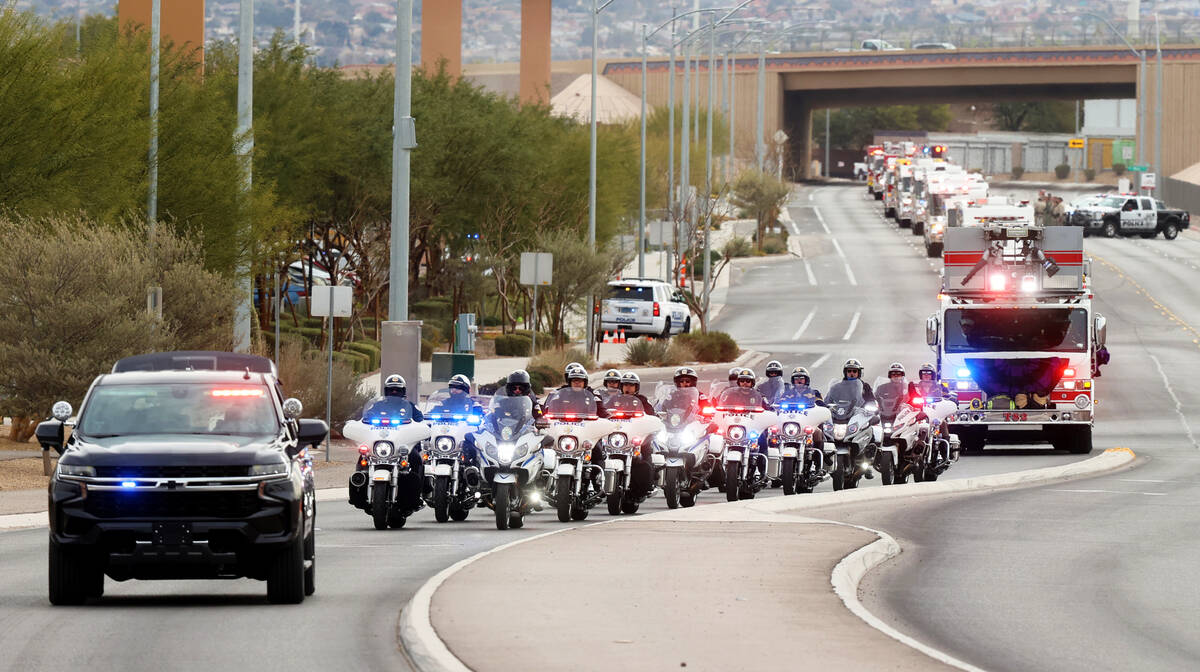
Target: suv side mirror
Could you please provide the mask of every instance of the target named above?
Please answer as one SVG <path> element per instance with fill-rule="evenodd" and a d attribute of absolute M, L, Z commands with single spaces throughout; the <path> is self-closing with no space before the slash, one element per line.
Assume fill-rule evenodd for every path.
<path fill-rule="evenodd" d="M 300 449 L 311 447 L 315 447 L 325 440 L 328 433 L 328 427 L 323 420 L 304 418 L 297 421 L 298 427 L 297 431 L 298 447 Z"/>
<path fill-rule="evenodd" d="M 1096 315 L 1094 322 L 1096 346 L 1099 347 L 1104 347 L 1106 344 L 1106 318 L 1101 315 Z"/>
<path fill-rule="evenodd" d="M 54 449 L 60 456 L 64 451 L 64 423 L 59 420 L 50 420 L 39 423 L 35 431 L 36 438 L 44 450 Z"/>
<path fill-rule="evenodd" d="M 926 330 L 926 341 L 928 346 L 935 347 L 939 344 L 939 321 L 937 316 L 932 316 L 927 319 Z"/>

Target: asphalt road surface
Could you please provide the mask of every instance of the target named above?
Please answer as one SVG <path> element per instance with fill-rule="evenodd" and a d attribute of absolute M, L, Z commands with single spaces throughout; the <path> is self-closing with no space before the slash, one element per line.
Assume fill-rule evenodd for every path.
<path fill-rule="evenodd" d="M 1171 482 L 1094 486 L 1104 490 L 1167 490 L 1164 496 L 1048 492 L 1046 488 L 994 496 L 961 498 L 931 513 L 945 518 L 945 527 L 899 517 L 878 523 L 919 547 L 882 575 L 930 584 L 922 590 L 880 591 L 876 603 L 905 628 L 976 662 L 1017 661 L 1016 651 L 1044 656 L 1043 642 L 1009 625 L 963 637 L 974 621 L 960 618 L 946 631 L 946 603 L 989 619 L 988 594 L 1002 600 L 1013 616 L 1042 623 L 1069 608 L 1073 619 L 1058 623 L 1075 642 L 1056 651 L 1059 658 L 1092 640 L 1110 639 L 1114 621 L 1165 623 L 1173 618 L 1180 638 L 1195 630 L 1194 589 L 1187 586 L 1189 518 L 1176 522 L 1175 508 L 1195 501 L 1195 447 L 1184 437 L 1176 407 L 1149 355 L 1158 355 L 1186 410 L 1195 400 L 1185 385 L 1198 373 L 1196 335 L 1179 327 L 1139 295 L 1128 279 L 1097 270 L 1097 292 L 1112 294 L 1102 308 L 1109 317 L 1114 366 L 1105 371 L 1097 449 L 1126 444 L 1155 461 L 1124 476 Z M 112 582 L 100 602 L 80 608 L 51 608 L 46 601 L 46 531 L 0 532 L 0 668 L 17 670 L 98 668 L 131 670 L 254 667 L 258 669 L 409 669 L 395 637 L 398 611 L 422 582 L 454 562 L 507 541 L 561 527 L 549 511 L 531 516 L 523 530 L 496 531 L 488 510 L 476 510 L 465 523 L 436 524 L 430 511 L 419 512 L 403 530 L 374 531 L 367 516 L 342 502 L 324 502 L 318 509 L 318 593 L 296 608 L 266 604 L 264 583 L 245 580 L 225 582 Z M 808 365 L 819 388 L 839 372 L 845 357 L 862 359 L 870 381 L 896 359 L 912 369 L 933 357 L 924 343 L 924 321 L 936 308 L 937 274 L 914 236 L 882 221 L 877 204 L 865 198 L 862 186 L 800 189 L 790 209 L 805 257 L 752 264 L 734 278 L 715 328 L 730 332 L 742 345 L 777 357 L 787 366 Z M 1156 252 L 1200 260 L 1200 241 L 1182 237 L 1176 241 L 1102 241 L 1090 249 L 1124 268 L 1136 266 L 1144 288 L 1182 301 L 1170 310 L 1195 316 L 1199 298 L 1188 297 L 1186 265 L 1154 282 L 1161 268 L 1176 265 Z M 991 539 L 995 524 L 978 517 L 999 510 L 1009 522 L 994 539 L 998 545 L 1017 535 L 1009 554 L 1063 553 L 1064 563 L 1040 558 L 993 573 L 962 565 L 952 577 L 938 575 L 926 562 L 911 570 L 908 559 L 954 547 L 957 534 Z M 1037 447 L 1011 447 L 961 459 L 943 478 L 956 478 L 1060 464 L 1080 458 Z M 1026 593 L 1092 581 L 1070 602 L 1057 599 L 1052 608 L 1002 584 L 1009 578 L 1028 580 Z M 1152 617 L 1125 607 L 1150 608 L 1163 599 L 1179 608 Z M 698 506 L 724 500 L 712 490 L 699 496 Z M 665 509 L 662 498 L 644 503 L 643 512 Z M 939 596 L 937 602 L 923 600 L 923 590 Z M 1097 602 L 1110 598 L 1111 608 L 1097 609 Z M 1083 565 L 1069 566 L 1070 558 L 1087 558 Z M 1048 643 L 1055 629 L 1041 626 Z M 607 517 L 599 508 L 590 520 Z M 1148 261 L 1129 261 L 1136 252 Z M 1047 502 L 1035 510 L 1027 502 Z"/>

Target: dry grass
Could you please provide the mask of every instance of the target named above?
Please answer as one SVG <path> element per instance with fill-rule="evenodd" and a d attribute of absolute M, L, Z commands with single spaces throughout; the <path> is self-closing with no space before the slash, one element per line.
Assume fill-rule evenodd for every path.
<path fill-rule="evenodd" d="M 0 450 L 15 451 L 37 450 L 39 447 L 36 443 L 32 441 L 21 443 L 13 441 L 8 438 L 8 428 L 6 425 L 2 434 L 0 434 Z"/>
<path fill-rule="evenodd" d="M 48 477 L 44 476 L 41 458 L 22 458 L 0 461 L 0 491 L 40 489 L 45 489 L 48 484 Z M 52 459 L 52 467 L 56 461 Z"/>

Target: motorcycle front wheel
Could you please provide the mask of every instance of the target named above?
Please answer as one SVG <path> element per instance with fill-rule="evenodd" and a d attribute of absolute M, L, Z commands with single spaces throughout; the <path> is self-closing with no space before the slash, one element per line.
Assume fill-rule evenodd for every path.
<path fill-rule="evenodd" d="M 510 484 L 506 483 L 499 483 L 494 486 L 494 509 L 496 526 L 498 530 L 506 530 L 509 528 L 511 513 L 510 488 Z"/>
<path fill-rule="evenodd" d="M 559 475 L 556 490 L 556 507 L 558 520 L 563 523 L 570 522 L 571 518 L 571 509 L 573 488 L 572 485 L 572 477 L 568 475 Z"/>
<path fill-rule="evenodd" d="M 895 463 L 890 453 L 879 451 L 877 461 L 879 464 L 879 469 L 881 484 L 885 486 L 892 485 L 895 481 Z"/>
<path fill-rule="evenodd" d="M 796 483 L 795 472 L 796 458 L 787 457 L 782 460 L 781 470 L 782 486 L 785 497 L 786 495 L 794 495 L 796 491 Z"/>
<path fill-rule="evenodd" d="M 846 471 L 845 458 L 839 455 L 835 457 L 832 476 L 832 484 L 833 490 L 838 491 L 845 489 L 846 485 Z"/>
<path fill-rule="evenodd" d="M 388 523 L 388 515 L 389 503 L 388 492 L 389 484 L 385 482 L 378 482 L 373 485 L 371 509 L 374 526 L 376 530 L 382 530 L 387 529 Z"/>
<path fill-rule="evenodd" d="M 668 467 L 664 474 L 664 496 L 669 509 L 675 509 L 679 507 L 680 490 L 679 481 L 679 469 L 674 467 Z"/>
<path fill-rule="evenodd" d="M 725 468 L 725 492 L 727 496 L 727 501 L 732 502 L 738 501 L 740 488 L 740 463 L 734 462 L 728 462 Z"/>
<path fill-rule="evenodd" d="M 433 490 L 433 505 L 436 521 L 443 524 L 449 520 L 449 501 L 448 491 L 450 478 L 447 476 L 440 476 L 435 479 Z"/>
<path fill-rule="evenodd" d="M 619 488 L 612 493 L 608 495 L 606 501 L 608 512 L 611 515 L 615 516 L 621 514 L 621 510 L 623 497 L 623 490 Z"/>

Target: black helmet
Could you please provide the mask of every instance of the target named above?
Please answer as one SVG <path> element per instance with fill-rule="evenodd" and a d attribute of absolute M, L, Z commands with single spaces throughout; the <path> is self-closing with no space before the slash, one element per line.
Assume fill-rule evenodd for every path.
<path fill-rule="evenodd" d="M 888 373 L 889 378 L 894 374 L 898 373 L 902 376 L 906 375 L 906 373 L 903 364 L 899 362 L 894 362 L 889 366 Z"/>
<path fill-rule="evenodd" d="M 392 374 L 385 379 L 383 387 L 383 394 L 386 396 L 397 396 L 402 398 L 406 397 L 406 383 L 404 378 L 397 374 Z"/>
<path fill-rule="evenodd" d="M 606 388 L 611 383 L 620 383 L 621 375 L 619 371 L 615 369 L 608 369 L 603 376 L 603 384 Z"/>
<path fill-rule="evenodd" d="M 469 378 L 462 374 L 456 374 L 448 381 L 448 388 L 453 389 L 459 389 L 469 394 L 471 389 L 471 382 Z"/>
<path fill-rule="evenodd" d="M 802 366 L 796 366 L 791 373 L 791 382 L 794 384 L 798 384 L 809 385 L 811 381 L 811 377 L 807 369 Z M 803 383 L 797 383 L 796 379 L 803 377 Z"/>
<path fill-rule="evenodd" d="M 516 370 L 509 374 L 506 380 L 505 391 L 508 396 L 522 396 L 531 393 L 531 380 L 527 371 L 523 370 Z"/>
<path fill-rule="evenodd" d="M 564 373 L 565 382 L 569 385 L 571 380 L 578 379 L 585 381 L 585 384 L 588 380 L 588 374 L 586 368 L 581 364 L 573 362 L 566 366 Z"/>
<path fill-rule="evenodd" d="M 626 385 L 635 385 L 635 393 L 640 392 L 640 377 L 635 372 L 627 371 L 621 377 L 621 384 L 623 388 Z"/>
<path fill-rule="evenodd" d="M 918 375 L 929 373 L 933 379 L 937 379 L 937 374 L 936 369 L 932 363 L 926 362 L 921 365 L 919 369 Z"/>
<path fill-rule="evenodd" d="M 678 386 L 682 378 L 691 378 L 693 388 L 698 382 L 698 376 L 695 370 L 691 367 L 685 366 L 681 366 L 674 371 L 673 382 Z"/>
<path fill-rule="evenodd" d="M 739 375 L 742 370 L 741 367 L 734 367 L 729 370 L 728 375 L 728 379 L 730 383 L 736 383 Z"/>
<path fill-rule="evenodd" d="M 862 378 L 863 367 L 860 361 L 854 358 L 846 359 L 846 361 L 843 366 L 843 375 L 846 376 L 846 372 L 850 370 L 856 370 L 860 379 Z"/>
<path fill-rule="evenodd" d="M 756 376 L 752 370 L 748 368 L 739 369 L 736 381 L 739 384 L 747 380 L 753 384 L 757 382 Z"/>
<path fill-rule="evenodd" d="M 783 366 L 778 360 L 772 360 L 767 363 L 765 371 L 766 377 L 781 377 L 784 372 Z"/>

